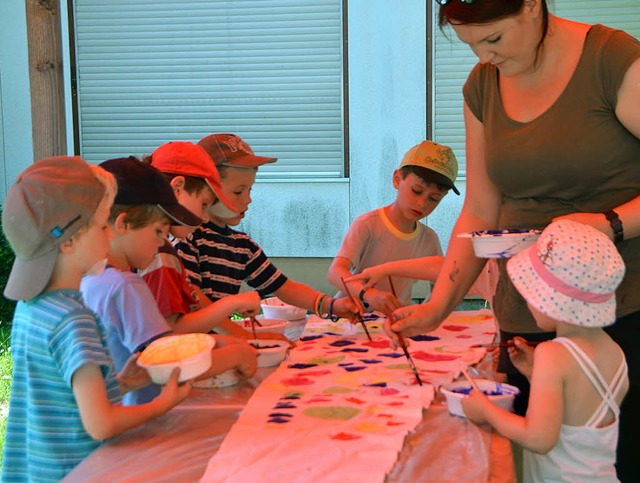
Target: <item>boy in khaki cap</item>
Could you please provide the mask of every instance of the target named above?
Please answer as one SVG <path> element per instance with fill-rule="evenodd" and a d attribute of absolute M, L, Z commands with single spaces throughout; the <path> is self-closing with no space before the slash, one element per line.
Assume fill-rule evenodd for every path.
<path fill-rule="evenodd" d="M 81 276 L 95 268 L 107 255 L 112 234 L 106 223 L 115 194 L 115 182 L 112 176 L 100 168 L 88 165 L 81 158 L 61 156 L 38 161 L 20 174 L 8 192 L 2 218 L 4 232 L 16 256 L 4 294 L 8 298 L 19 300 L 14 314 L 11 337 L 13 376 L 2 469 L 2 480 L 59 481 L 104 440 L 162 414 L 183 400 L 190 390 L 190 383 L 178 387 L 178 370 L 155 400 L 137 407 L 122 407 L 119 403 L 123 393 L 150 383 L 149 375 L 135 364 L 136 356 L 130 359 L 120 374 L 116 373 L 102 324 L 85 304 L 79 290 Z"/>
<path fill-rule="evenodd" d="M 392 177 L 393 186 L 397 191 L 396 200 L 391 204 L 363 214 L 356 218 L 350 227 L 337 254 L 328 271 L 328 281 L 339 290 L 343 290 L 342 278 L 346 279 L 368 268 L 391 262 L 429 257 L 421 262 L 421 278 L 434 281 L 442 262 L 442 250 L 438 236 L 433 230 L 419 221 L 431 213 L 450 190 L 460 194 L 454 184 L 458 170 L 457 161 L 450 147 L 425 140 L 408 150 Z M 358 294 L 365 308 L 390 313 L 398 306 L 411 304 L 411 289 L 416 279 L 394 277 L 393 284 L 397 297 L 393 295 L 388 277 L 378 279 L 375 287 L 369 287 L 357 277 L 349 279 L 350 291 Z"/>
<path fill-rule="evenodd" d="M 236 209 L 236 215 L 232 217 L 224 215 L 215 204 L 209 211 L 209 221 L 204 223 L 191 235 L 176 245 L 192 283 L 205 303 L 217 301 L 238 293 L 244 281 L 264 297 L 273 294 L 286 303 L 304 308 L 326 318 L 336 316 L 353 317 L 358 309 L 345 297 L 334 300 L 311 287 L 286 277 L 270 260 L 259 245 L 247 234 L 233 229 L 244 217 L 252 200 L 251 191 L 259 166 L 276 161 L 276 158 L 256 155 L 247 143 L 238 136 L 230 133 L 214 133 L 200 140 L 198 144 L 204 149 L 216 165 L 221 177 L 222 188 Z"/>

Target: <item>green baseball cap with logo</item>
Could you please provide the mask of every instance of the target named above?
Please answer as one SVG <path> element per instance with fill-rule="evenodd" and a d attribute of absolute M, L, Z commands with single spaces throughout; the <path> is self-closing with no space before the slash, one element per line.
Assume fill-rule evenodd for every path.
<path fill-rule="evenodd" d="M 458 195 L 460 194 L 454 183 L 456 179 L 458 171 L 458 162 L 451 148 L 431 141 L 425 140 L 408 150 L 400 164 L 400 168 L 407 166 L 418 166 L 429 170 L 429 176 L 421 176 L 429 181 L 446 186 L 451 189 Z"/>

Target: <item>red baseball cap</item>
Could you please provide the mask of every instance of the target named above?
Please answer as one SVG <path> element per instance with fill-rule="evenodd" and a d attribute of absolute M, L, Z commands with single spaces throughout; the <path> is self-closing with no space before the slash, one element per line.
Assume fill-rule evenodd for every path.
<path fill-rule="evenodd" d="M 278 158 L 259 156 L 255 155 L 250 146 L 237 135 L 228 133 L 215 133 L 201 139 L 198 143 L 208 154 L 217 166 L 246 167 L 258 167 L 264 164 L 275 162 Z"/>
<path fill-rule="evenodd" d="M 222 210 L 226 218 L 231 218 L 237 215 L 237 211 L 224 193 L 222 188 L 220 175 L 215 164 L 211 162 L 211 158 L 201 146 L 185 141 L 174 141 L 163 144 L 152 153 L 151 160 L 151 165 L 164 173 L 178 175 L 195 177 L 204 179 L 219 200 L 215 204 L 221 203 L 217 211 Z"/>

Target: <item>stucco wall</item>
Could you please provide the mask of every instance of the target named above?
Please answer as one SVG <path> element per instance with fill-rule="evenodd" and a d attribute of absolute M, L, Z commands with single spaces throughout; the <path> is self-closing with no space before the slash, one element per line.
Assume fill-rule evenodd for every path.
<path fill-rule="evenodd" d="M 29 82 L 25 2 L 21 0 L 1 0 L 0 5 L 0 192 L 0 200 L 5 200 L 7 188 L 21 171 L 33 162 L 31 126 L 31 112 Z"/>
<path fill-rule="evenodd" d="M 337 250 L 350 223 L 359 214 L 391 202 L 396 195 L 390 178 L 405 151 L 425 137 L 427 109 L 426 100 L 426 3 L 420 0 L 405 0 L 393 3 L 392 9 L 388 0 L 348 0 L 348 95 L 349 163 L 350 177 L 338 180 L 286 183 L 275 181 L 258 181 L 253 190 L 254 201 L 241 228 L 251 234 L 263 247 L 267 254 L 284 264 L 285 271 L 306 265 L 300 273 L 319 288 L 326 287 L 326 266 Z M 5 0 L 0 3 L 0 93 L 3 140 L 0 146 L 5 161 L 4 178 L 9 185 L 18 173 L 32 162 L 32 154 L 25 10 L 21 0 Z M 450 193 L 427 221 L 440 235 L 444 247 L 460 207 L 461 198 Z M 3 183 L 1 197 L 3 201 L 6 191 Z"/>

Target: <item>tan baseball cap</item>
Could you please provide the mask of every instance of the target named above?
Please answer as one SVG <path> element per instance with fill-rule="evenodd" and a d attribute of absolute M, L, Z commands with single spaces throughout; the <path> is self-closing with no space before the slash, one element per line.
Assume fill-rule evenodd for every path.
<path fill-rule="evenodd" d="M 209 155 L 217 166 L 225 166 L 251 168 L 256 168 L 267 163 L 275 162 L 278 159 L 273 157 L 256 156 L 250 146 L 236 134 L 224 133 L 215 133 L 201 139 L 198 143 Z"/>
<path fill-rule="evenodd" d="M 80 157 L 59 156 L 40 160 L 30 166 L 20 173 L 8 192 L 2 215 L 2 221 L 4 233 L 16 256 L 4 293 L 7 298 L 15 300 L 29 300 L 40 294 L 50 281 L 58 255 L 59 246 L 74 235 L 79 229 L 87 224 L 93 216 L 104 195 L 105 189 L 101 182 L 96 178 L 88 164 Z"/>
<path fill-rule="evenodd" d="M 432 182 L 446 186 L 453 190 L 457 195 L 461 194 L 454 184 L 458 171 L 458 162 L 451 148 L 431 141 L 425 140 L 408 150 L 402 160 L 400 167 L 409 166 L 418 166 L 429 170 L 429 176 L 425 178 Z"/>

